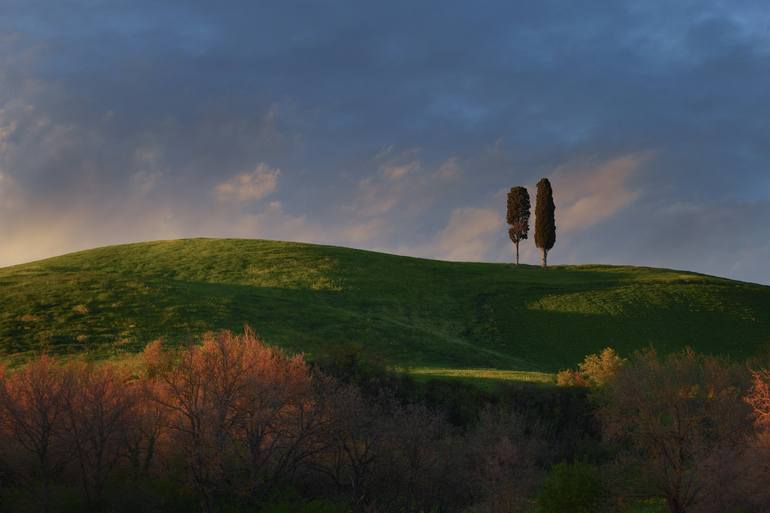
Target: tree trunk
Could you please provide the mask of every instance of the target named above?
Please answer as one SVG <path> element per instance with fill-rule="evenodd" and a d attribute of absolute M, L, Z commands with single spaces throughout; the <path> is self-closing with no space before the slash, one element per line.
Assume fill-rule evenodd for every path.
<path fill-rule="evenodd" d="M 517 242 L 515 243 L 516 251 L 516 265 L 519 265 L 519 243 Z"/>
<path fill-rule="evenodd" d="M 548 250 L 543 248 L 542 251 L 542 267 L 545 268 L 547 267 L 547 254 Z"/>
<path fill-rule="evenodd" d="M 679 501 L 674 497 L 667 498 L 667 503 L 670 513 L 686 513 L 686 509 L 679 503 Z"/>
<path fill-rule="evenodd" d="M 200 501 L 202 513 L 214 513 L 215 511 L 213 498 L 208 490 L 206 490 L 201 493 Z"/>
<path fill-rule="evenodd" d="M 41 490 L 41 503 L 40 505 L 41 509 L 41 513 L 49 513 L 49 480 L 47 474 L 42 477 L 43 478 Z"/>

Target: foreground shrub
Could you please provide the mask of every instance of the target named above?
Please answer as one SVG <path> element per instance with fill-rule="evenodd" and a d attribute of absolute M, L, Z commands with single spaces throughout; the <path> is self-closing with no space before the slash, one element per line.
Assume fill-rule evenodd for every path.
<path fill-rule="evenodd" d="M 562 387 L 588 387 L 588 382 L 584 378 L 579 371 L 570 369 L 559 370 L 556 376 L 556 385 Z"/>
<path fill-rule="evenodd" d="M 488 407 L 481 415 L 479 422 L 466 438 L 467 461 L 465 465 L 469 470 L 469 483 L 476 505 L 471 511 L 487 513 L 509 513 L 529 510 L 529 499 L 540 480 L 540 471 L 536 463 L 538 453 L 543 449 L 540 440 L 528 433 L 523 417 L 518 414 Z"/>
<path fill-rule="evenodd" d="M 590 396 L 589 389 L 581 387 L 546 387 L 523 383 L 510 383 L 500 387 L 498 392 L 499 408 L 516 416 L 525 436 L 541 441 L 536 452 L 536 462 L 539 467 L 548 468 L 556 462 L 585 458 L 595 460 L 601 452 L 601 430 L 595 415 L 595 406 Z"/>
<path fill-rule="evenodd" d="M 595 513 L 599 511 L 605 495 L 599 471 L 596 467 L 584 462 L 577 462 L 573 463 L 560 463 L 552 467 L 537 498 L 537 512 L 542 513 Z"/>
<path fill-rule="evenodd" d="M 350 509 L 348 505 L 343 502 L 320 499 L 305 500 L 295 493 L 284 493 L 282 498 L 272 498 L 268 500 L 259 508 L 258 513 L 350 513 Z"/>

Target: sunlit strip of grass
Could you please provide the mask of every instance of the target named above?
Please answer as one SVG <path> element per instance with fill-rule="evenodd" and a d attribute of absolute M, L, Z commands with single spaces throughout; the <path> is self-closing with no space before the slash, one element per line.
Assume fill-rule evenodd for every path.
<path fill-rule="evenodd" d="M 536 383 L 549 384 L 555 384 L 555 374 L 551 373 L 531 371 L 505 370 L 481 368 L 465 368 L 461 369 L 455 368 L 411 368 L 403 370 L 417 378 L 454 378 L 463 379 L 501 381 L 512 381 Z"/>

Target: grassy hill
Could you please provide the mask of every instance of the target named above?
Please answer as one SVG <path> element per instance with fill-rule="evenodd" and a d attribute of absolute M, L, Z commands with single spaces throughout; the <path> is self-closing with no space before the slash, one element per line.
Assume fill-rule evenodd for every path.
<path fill-rule="evenodd" d="M 398 365 L 425 368 L 425 372 L 458 372 L 462 369 L 478 368 L 549 372 L 574 365 L 586 355 L 610 344 L 623 353 L 652 344 L 663 352 L 690 345 L 701 351 L 746 357 L 770 341 L 770 287 L 678 271 L 633 267 L 599 266 L 556 266 L 545 271 L 536 267 L 499 264 L 441 262 L 335 247 L 256 240 L 197 239 L 143 243 L 100 248 L 0 270 L 0 351 L 9 358 L 40 350 L 58 353 L 90 351 L 99 356 L 138 350 L 157 336 L 173 342 L 193 337 L 207 330 L 251 325 L 267 342 L 314 356 L 338 344 L 355 344 Z"/>

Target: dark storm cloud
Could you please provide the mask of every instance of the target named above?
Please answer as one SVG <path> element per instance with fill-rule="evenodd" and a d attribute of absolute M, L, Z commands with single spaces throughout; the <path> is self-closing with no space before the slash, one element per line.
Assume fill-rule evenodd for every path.
<path fill-rule="evenodd" d="M 540 176 L 551 175 L 565 215 L 553 259 L 567 261 L 631 262 L 673 266 L 768 282 L 767 241 L 770 157 L 765 149 L 770 135 L 770 11 L 758 2 L 380 2 L 207 2 L 175 1 L 88 2 L 0 0 L 0 224 L 12 238 L 0 261 L 8 263 L 93 244 L 167 236 L 208 235 L 265 236 L 335 242 L 438 257 L 506 259 L 509 248 L 499 224 L 503 189 L 520 183 L 532 186 Z M 251 200 L 224 205 L 216 191 L 238 182 L 256 188 Z M 718 227 L 723 250 L 710 250 L 715 236 L 708 226 Z M 272 175 L 277 182 L 265 193 L 259 187 Z M 51 215 L 63 222 L 52 234 Z"/>

